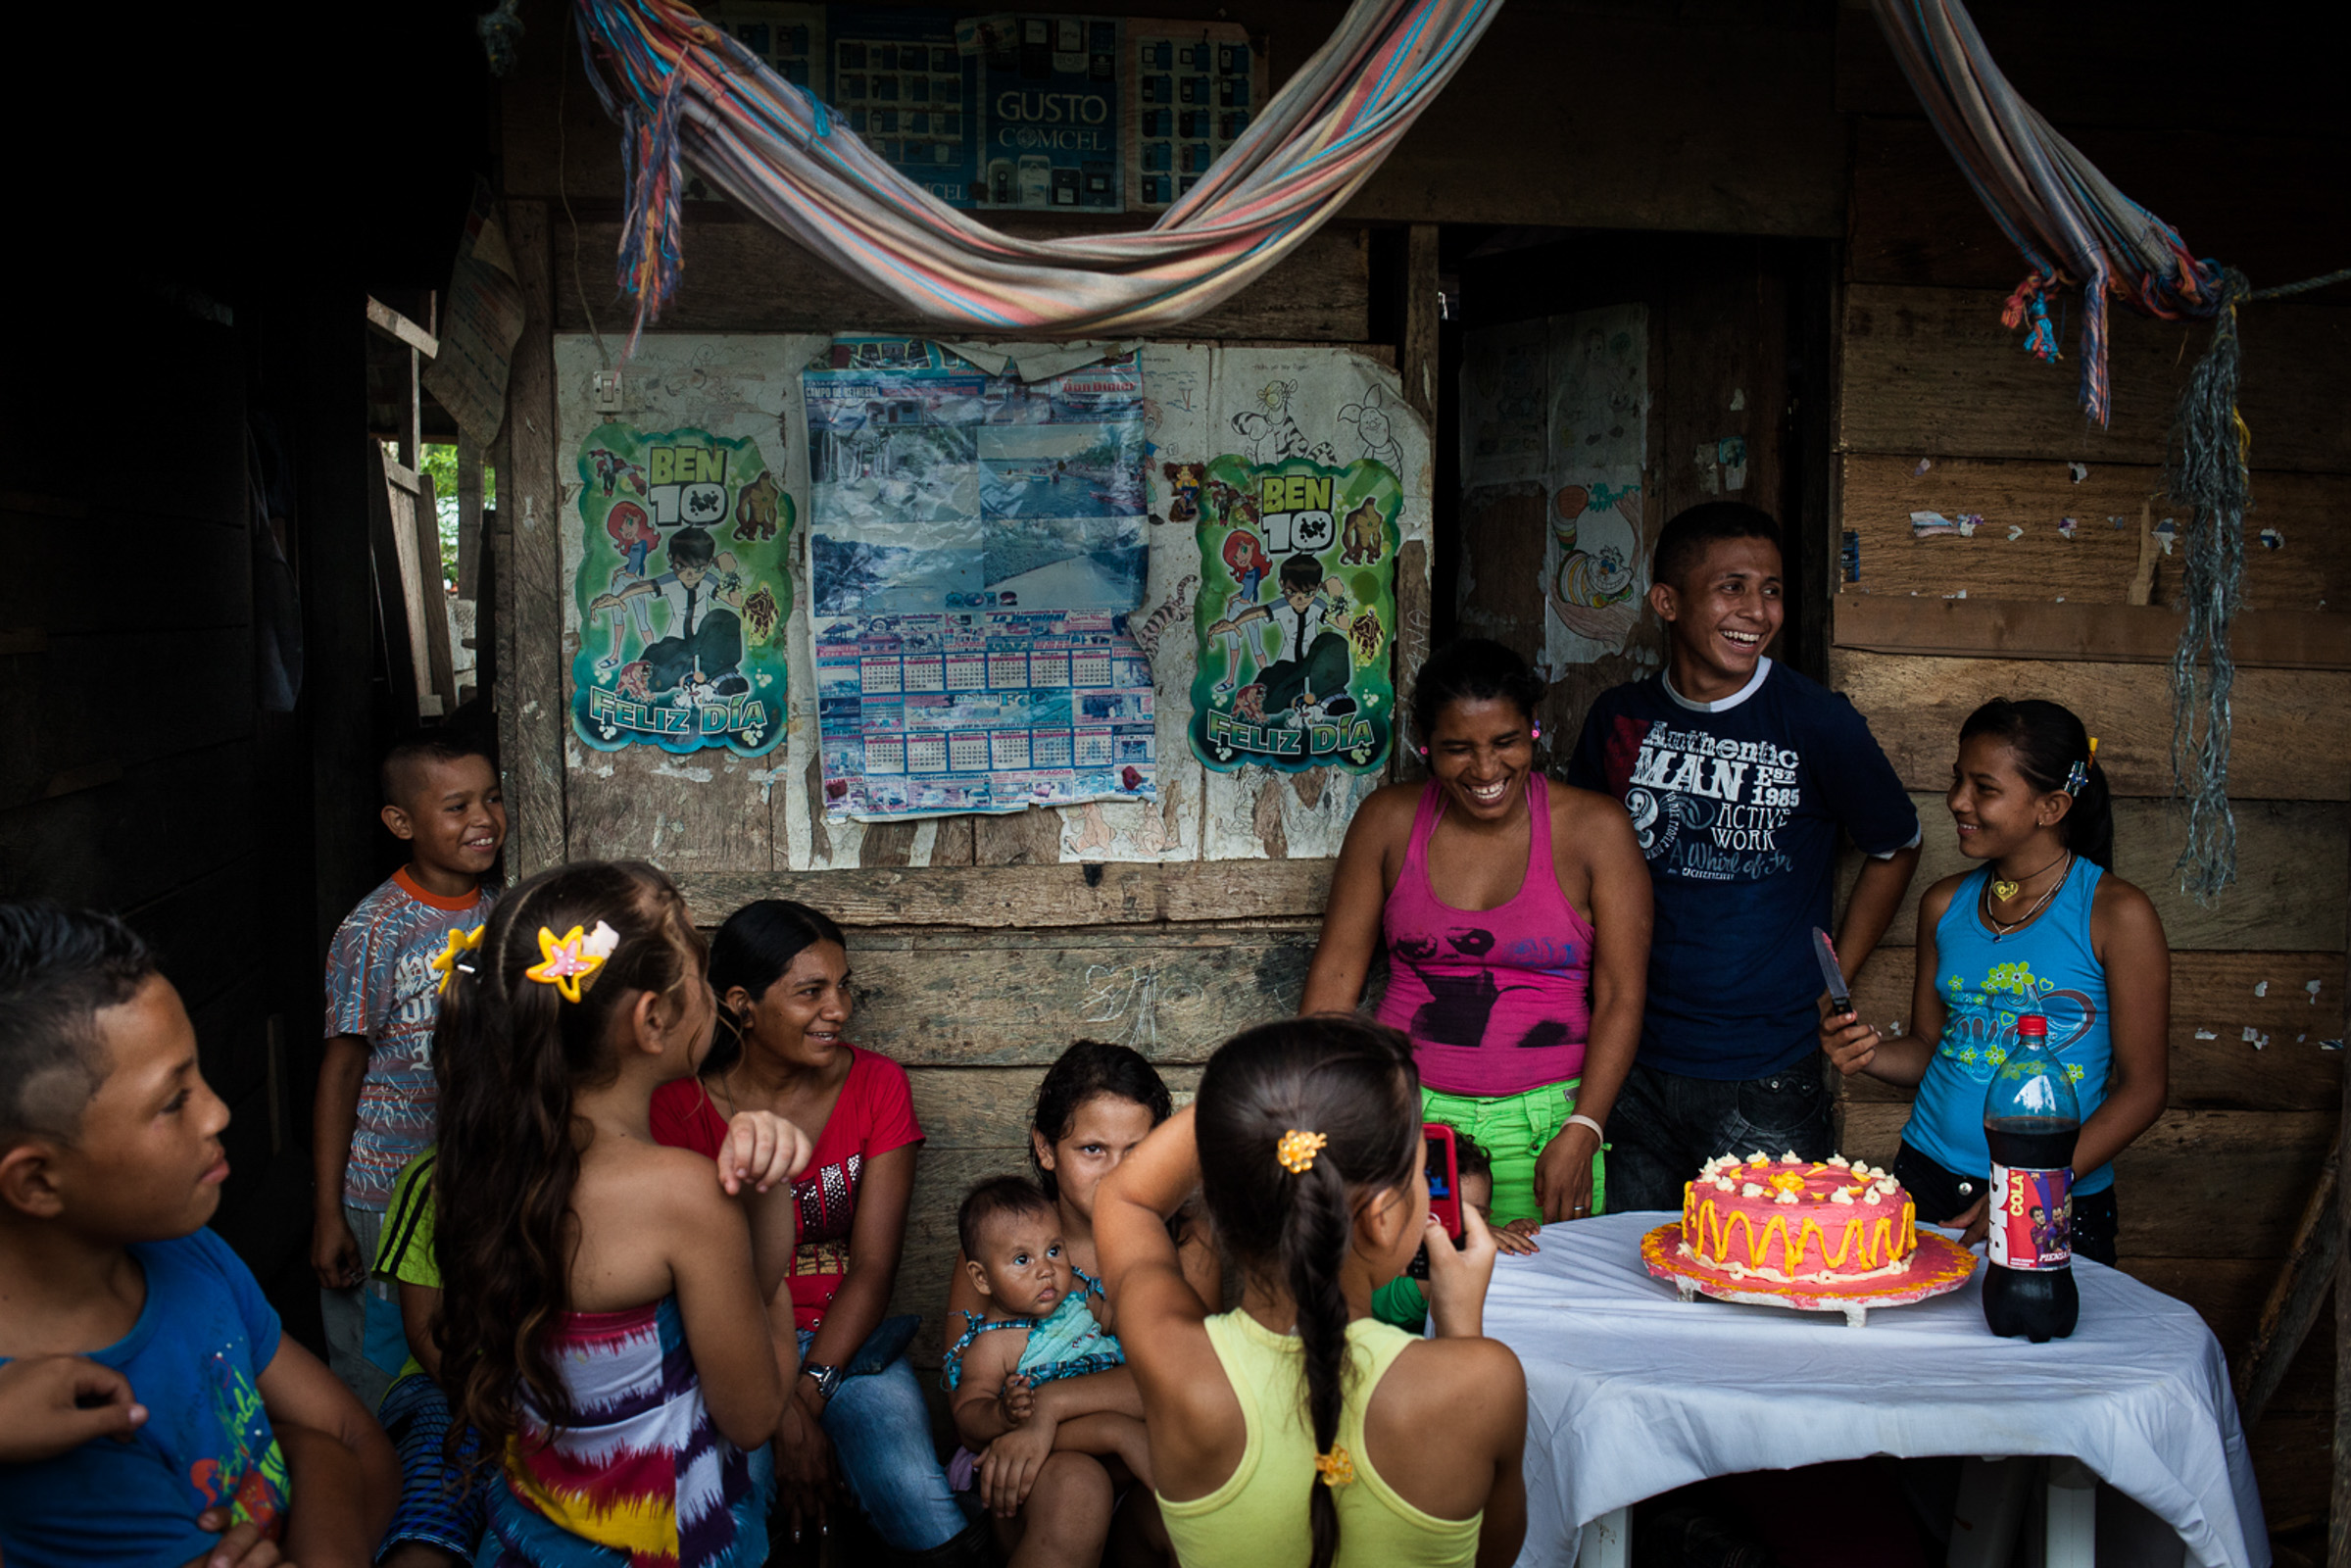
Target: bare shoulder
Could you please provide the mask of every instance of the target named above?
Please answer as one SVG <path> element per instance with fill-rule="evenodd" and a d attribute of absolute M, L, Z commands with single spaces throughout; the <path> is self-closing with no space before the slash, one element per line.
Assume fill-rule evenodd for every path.
<path fill-rule="evenodd" d="M 1947 908 L 1961 886 L 1973 872 L 1963 871 L 1939 879 L 1930 886 L 1922 897 L 1922 910 L 1938 917 Z"/>
<path fill-rule="evenodd" d="M 623 1209 L 649 1224 L 698 1227 L 713 1223 L 735 1209 L 719 1184 L 714 1160 L 694 1151 L 664 1146 L 633 1143 L 613 1148 L 581 1169 L 583 1196 L 592 1191 L 597 1202 Z"/>
<path fill-rule="evenodd" d="M 1412 782 L 1384 785 L 1365 798 L 1355 809 L 1354 824 L 1369 827 L 1383 834 L 1408 832 L 1424 789 L 1423 783 Z"/>
<path fill-rule="evenodd" d="M 2101 877 L 2092 900 L 2093 918 L 2131 932 L 2151 931 L 2160 939 L 2163 933 L 2160 914 L 2149 896 L 2138 887 L 2109 872 Z"/>
<path fill-rule="evenodd" d="M 1547 796 L 1554 836 L 1630 836 L 1631 820 L 1621 801 L 1605 793 L 1581 788 L 1553 778 L 1546 778 Z"/>
<path fill-rule="evenodd" d="M 1417 783 L 1384 785 L 1365 798 L 1356 808 L 1347 831 L 1342 857 L 1377 854 L 1383 861 L 1401 850 L 1408 840 L 1423 786 Z"/>
<path fill-rule="evenodd" d="M 1380 1396 L 1394 1395 L 1403 1404 L 1398 1413 L 1415 1424 L 1433 1422 L 1463 1439 L 1501 1441 L 1524 1430 L 1526 1387 L 1524 1371 L 1514 1351 L 1496 1340 L 1482 1338 L 1424 1340 L 1406 1348 L 1379 1389 Z M 1460 1397 L 1464 1389 L 1478 1390 L 1477 1398 Z"/>

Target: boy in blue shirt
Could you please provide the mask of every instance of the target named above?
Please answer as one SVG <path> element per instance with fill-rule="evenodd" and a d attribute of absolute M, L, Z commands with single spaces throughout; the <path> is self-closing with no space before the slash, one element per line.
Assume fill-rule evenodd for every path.
<path fill-rule="evenodd" d="M 229 1112 L 200 1075 L 192 1024 L 141 941 L 110 916 L 8 903 L 0 906 L 0 1364 L 79 1356 L 116 1374 L 88 1391 L 104 1400 L 137 1401 L 113 1433 L 0 1466 L 0 1556 L 13 1568 L 57 1568 L 100 1562 L 161 1568 L 275 1560 L 272 1541 L 309 1568 L 367 1562 L 398 1487 L 396 1461 L 379 1429 L 313 1355 L 287 1340 L 247 1268 L 207 1229 L 228 1170 L 220 1140 Z"/>
<path fill-rule="evenodd" d="M 1919 860 L 1920 823 L 1902 784 L 1851 703 L 1764 655 L 1784 620 L 1779 528 L 1767 514 L 1739 502 L 1711 502 L 1684 511 L 1664 527 L 1656 547 L 1648 601 L 1668 626 L 1671 650 L 1664 671 L 1602 693 L 1588 713 L 1567 781 L 1624 801 L 1653 878 L 1654 915 L 1646 1007 L 1639 1055 L 1609 1116 L 1606 1183 L 1612 1209 L 1673 1209 L 1706 1159 L 1736 1152 L 1822 1159 L 1835 1151 L 1830 1095 L 1816 1059 L 1822 979 L 1810 942 L 1813 927 L 1830 927 L 1839 832 L 1868 854 L 1836 946 L 1848 983 L 1886 932 Z"/>
<path fill-rule="evenodd" d="M 360 902 L 337 929 L 326 963 L 324 1048 L 314 1104 L 315 1223 L 312 1253 L 332 1369 L 368 1409 L 376 1408 L 404 1359 L 398 1313 L 387 1286 L 367 1284 L 393 1184 L 402 1167 L 433 1140 L 437 1098 L 430 1048 L 452 932 L 469 931 L 487 921 L 494 895 L 481 888 L 501 850 L 508 825 L 497 769 L 465 734 L 444 730 L 403 742 L 388 754 L 381 768 L 382 821 L 410 850 L 411 861 Z"/>

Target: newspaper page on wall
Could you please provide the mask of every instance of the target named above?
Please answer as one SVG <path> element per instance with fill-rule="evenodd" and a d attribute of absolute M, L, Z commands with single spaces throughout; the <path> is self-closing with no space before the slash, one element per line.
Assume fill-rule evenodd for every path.
<path fill-rule="evenodd" d="M 1150 664 L 1128 628 L 1144 598 L 1149 562 L 1142 374 L 1131 353 L 1031 383 L 1012 366 L 994 375 L 932 343 L 890 338 L 841 337 L 804 380 L 810 452 L 809 596 L 825 812 L 830 819 L 902 817 L 1154 798 L 1155 724 Z"/>

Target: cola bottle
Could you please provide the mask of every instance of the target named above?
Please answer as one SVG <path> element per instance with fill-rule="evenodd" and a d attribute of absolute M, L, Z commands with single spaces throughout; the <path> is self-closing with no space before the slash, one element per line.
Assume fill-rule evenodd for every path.
<path fill-rule="evenodd" d="M 1994 1335 L 2026 1338 L 2036 1344 L 2071 1335 L 2079 1318 L 2079 1294 L 2071 1269 L 2072 1165 L 2080 1124 L 2078 1102 L 2065 1068 L 2047 1049 L 2047 1019 L 2029 1012 L 2018 1017 L 2014 1045 L 1992 1077 L 1985 1100 L 1984 1127 L 1992 1164 L 1987 1260 L 1983 1296 L 1986 1324 Z"/>

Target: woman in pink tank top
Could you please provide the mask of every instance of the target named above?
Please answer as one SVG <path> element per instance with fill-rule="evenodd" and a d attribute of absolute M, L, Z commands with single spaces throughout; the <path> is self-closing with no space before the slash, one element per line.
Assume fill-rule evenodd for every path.
<path fill-rule="evenodd" d="M 1634 1056 L 1642 1012 L 1651 913 L 1647 872 L 1624 810 L 1614 800 L 1548 780 L 1534 766 L 1543 682 L 1506 647 L 1474 638 L 1449 645 L 1424 665 L 1413 692 L 1413 722 L 1432 775 L 1426 783 L 1386 786 L 1359 806 L 1340 858 L 1301 1011 L 1349 1011 L 1360 1002 L 1375 953 L 1386 954 L 1389 977 L 1375 1015 L 1412 1039 L 1427 1116 L 1472 1136 L 1494 1159 L 1493 1219 L 1578 1219 L 1602 1210 L 1599 1152 L 1606 1118 Z"/>

